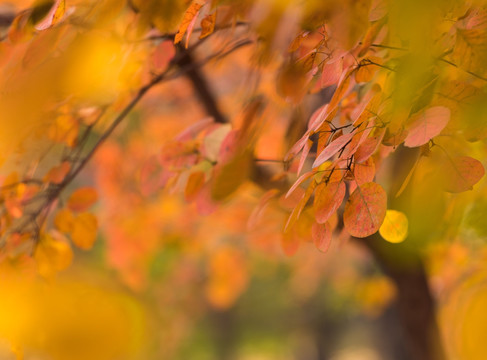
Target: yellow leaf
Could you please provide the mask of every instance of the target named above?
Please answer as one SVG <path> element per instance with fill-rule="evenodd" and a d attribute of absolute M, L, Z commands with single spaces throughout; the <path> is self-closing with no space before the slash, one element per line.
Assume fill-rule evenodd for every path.
<path fill-rule="evenodd" d="M 96 239 L 97 235 L 98 222 L 96 217 L 90 213 L 82 213 L 75 218 L 73 222 L 73 227 L 71 233 L 71 238 L 73 242 L 77 247 L 82 249 L 87 250 L 91 249 Z"/>
<path fill-rule="evenodd" d="M 34 257 L 37 263 L 38 270 L 41 275 L 47 277 L 54 275 L 59 271 L 66 269 L 71 264 L 73 257 L 73 253 L 71 247 L 67 242 L 60 240 L 55 240 L 50 234 L 43 234 L 36 248 Z"/>
<path fill-rule="evenodd" d="M 399 211 L 393 210 L 387 210 L 386 215 L 384 221 L 379 230 L 380 235 L 387 241 L 393 243 L 399 243 L 405 240 L 408 234 L 408 220 L 405 214 Z"/>
<path fill-rule="evenodd" d="M 72 231 L 73 227 L 74 217 L 72 213 L 69 209 L 61 209 L 56 215 L 54 219 L 54 224 L 57 229 L 66 234 L 70 233 Z"/>

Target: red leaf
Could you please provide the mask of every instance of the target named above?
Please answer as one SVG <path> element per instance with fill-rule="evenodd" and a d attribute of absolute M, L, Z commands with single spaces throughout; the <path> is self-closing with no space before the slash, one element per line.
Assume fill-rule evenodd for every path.
<path fill-rule="evenodd" d="M 437 106 L 436 107 L 432 107 L 414 115 L 408 122 L 406 129 L 408 130 L 408 134 L 405 139 L 404 145 L 408 147 L 415 147 L 423 145 L 436 136 L 440 134 L 442 130 L 446 127 L 450 118 L 450 111 L 447 107 Z"/>
<path fill-rule="evenodd" d="M 346 203 L 343 218 L 345 228 L 351 236 L 362 238 L 371 235 L 378 231 L 385 217 L 387 206 L 387 197 L 386 193 L 382 187 L 375 183 L 371 182 L 362 185 L 355 190 Z"/>
<path fill-rule="evenodd" d="M 346 185 L 342 182 L 333 182 L 327 184 L 323 183 L 319 184 L 316 189 L 313 207 L 314 207 L 316 221 L 320 224 L 324 224 L 339 207 L 343 201 L 345 195 L 346 189 Z"/>

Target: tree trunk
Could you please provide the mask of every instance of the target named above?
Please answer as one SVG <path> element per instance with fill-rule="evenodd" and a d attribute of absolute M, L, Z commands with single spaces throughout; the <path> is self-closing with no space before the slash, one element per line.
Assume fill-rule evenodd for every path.
<path fill-rule="evenodd" d="M 441 336 L 436 319 L 435 303 L 431 293 L 421 257 L 418 252 L 413 252 L 399 244 L 389 244 L 375 235 L 362 240 L 363 242 L 372 253 L 380 266 L 396 285 L 397 291 L 397 296 L 394 304 L 397 310 L 399 319 L 398 326 L 401 326 L 406 347 L 408 351 L 407 358 L 413 360 L 446 360 L 441 341 Z"/>
<path fill-rule="evenodd" d="M 410 220 L 409 237 L 401 244 L 392 244 L 385 241 L 377 233 L 364 239 L 359 239 L 371 252 L 386 275 L 388 275 L 395 284 L 397 289 L 396 306 L 400 325 L 402 329 L 406 346 L 409 351 L 408 357 L 412 360 L 442 360 L 446 359 L 441 340 L 441 336 L 436 319 L 436 311 L 435 302 L 429 287 L 422 256 L 422 250 L 436 227 L 435 221 L 430 221 L 429 225 L 418 230 L 417 223 L 424 212 L 425 218 L 432 219 L 433 208 L 419 208 L 417 201 L 418 197 L 414 192 L 418 190 L 412 186 L 407 186 L 400 196 L 396 196 L 403 183 L 420 155 L 419 149 L 413 149 L 400 146 L 390 159 L 390 176 L 391 182 L 388 192 L 388 208 L 404 212 Z M 437 190 L 431 188 L 431 192 Z"/>

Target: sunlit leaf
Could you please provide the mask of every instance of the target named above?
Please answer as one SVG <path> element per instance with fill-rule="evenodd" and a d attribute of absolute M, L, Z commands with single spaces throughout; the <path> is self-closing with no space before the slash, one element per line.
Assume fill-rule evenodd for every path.
<path fill-rule="evenodd" d="M 399 243 L 405 240 L 408 234 L 408 220 L 405 214 L 399 211 L 395 210 L 387 210 L 385 216 L 384 221 L 380 227 L 379 232 L 383 239 L 389 242 L 394 243 Z"/>

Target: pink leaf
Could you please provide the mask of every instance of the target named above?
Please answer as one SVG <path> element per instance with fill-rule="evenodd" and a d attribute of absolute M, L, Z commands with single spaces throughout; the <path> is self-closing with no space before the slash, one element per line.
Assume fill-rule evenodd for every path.
<path fill-rule="evenodd" d="M 441 133 L 441 132 L 447 125 L 450 118 L 450 111 L 447 107 L 437 106 L 422 111 L 414 115 L 408 122 L 407 129 L 408 133 L 403 144 L 408 147 L 417 147 L 425 144 L 433 138 Z"/>
<path fill-rule="evenodd" d="M 331 142 L 318 156 L 313 164 L 313 169 L 319 166 L 329 159 L 334 155 L 351 140 L 354 134 L 353 133 L 349 133 L 341 136 Z"/>

